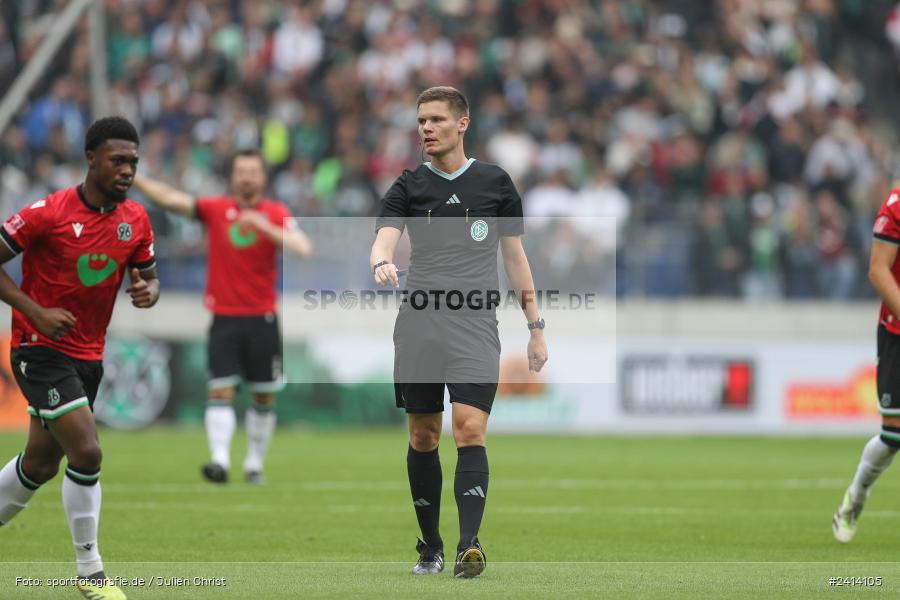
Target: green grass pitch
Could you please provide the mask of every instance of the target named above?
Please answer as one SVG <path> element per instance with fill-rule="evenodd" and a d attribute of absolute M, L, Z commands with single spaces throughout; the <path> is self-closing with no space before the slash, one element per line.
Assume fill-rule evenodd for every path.
<path fill-rule="evenodd" d="M 900 564 L 896 562 L 900 521 L 900 474 L 889 470 L 876 485 L 853 544 L 841 546 L 831 538 L 830 517 L 858 461 L 865 439 L 665 438 L 492 436 L 489 442 L 491 483 L 481 536 L 489 561 L 483 577 L 467 581 L 452 578 L 452 560 L 441 576 L 411 576 L 417 530 L 405 475 L 406 443 L 403 430 L 278 430 L 267 468 L 268 484 L 259 488 L 242 483 L 239 470 L 246 441 L 239 433 L 234 444 L 233 484 L 219 487 L 201 482 L 198 467 L 206 457 L 205 437 L 199 429 L 157 429 L 127 433 L 102 430 L 104 493 L 100 543 L 109 575 L 144 579 L 144 587 L 126 588 L 129 599 L 330 598 L 804 598 L 895 596 L 900 589 Z M 0 598 L 78 598 L 72 587 L 49 588 L 48 579 L 74 576 L 72 551 L 60 499 L 60 476 L 40 490 L 26 510 L 0 532 Z M 455 545 L 458 533 L 452 486 L 455 453 L 450 437 L 440 447 L 445 474 L 441 531 L 449 548 Z M 0 435 L 0 458 L 4 462 L 22 448 L 25 433 L 4 433 Z M 828 577 L 883 577 L 881 587 L 829 586 Z M 224 578 L 226 585 L 194 585 L 193 577 Z M 16 585 L 16 577 L 39 579 L 41 587 Z M 187 580 L 188 585 L 173 585 L 172 577 Z"/>

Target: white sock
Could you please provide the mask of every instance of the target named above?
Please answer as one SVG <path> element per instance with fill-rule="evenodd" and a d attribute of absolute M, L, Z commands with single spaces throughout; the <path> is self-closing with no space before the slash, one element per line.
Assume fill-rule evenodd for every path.
<path fill-rule="evenodd" d="M 212 461 L 227 470 L 230 468 L 230 456 L 231 442 L 236 426 L 236 416 L 233 408 L 230 404 L 212 403 L 207 405 L 205 413 L 205 424 Z"/>
<path fill-rule="evenodd" d="M 85 577 L 104 570 L 97 543 L 101 502 L 101 486 L 97 480 L 92 484 L 76 483 L 75 480 L 83 481 L 99 477 L 99 472 L 93 475 L 86 475 L 67 468 L 62 487 L 63 504 L 72 538 L 76 556 L 78 576 Z"/>
<path fill-rule="evenodd" d="M 869 488 L 891 463 L 898 448 L 887 446 L 877 434 L 865 446 L 855 475 L 850 487 L 850 495 L 852 500 L 860 499 L 865 500 Z"/>
<path fill-rule="evenodd" d="M 27 478 L 21 471 L 20 462 L 24 454 L 20 454 L 7 463 L 0 472 L 0 527 L 10 521 L 16 515 L 23 510 L 37 489 L 38 485 Z M 26 483 L 32 487 L 27 487 Z"/>
<path fill-rule="evenodd" d="M 258 410 L 255 406 L 246 411 L 245 422 L 248 439 L 248 451 L 243 467 L 245 472 L 262 472 L 263 464 L 274 430 L 276 422 L 276 414 L 270 407 L 265 410 Z"/>

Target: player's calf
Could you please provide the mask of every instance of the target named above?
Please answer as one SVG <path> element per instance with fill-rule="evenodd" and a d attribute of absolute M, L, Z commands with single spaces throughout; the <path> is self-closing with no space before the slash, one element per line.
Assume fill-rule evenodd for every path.
<path fill-rule="evenodd" d="M 79 576 L 84 577 L 92 577 L 103 571 L 103 565 L 98 546 L 98 531 L 102 492 L 99 484 L 100 470 L 87 470 L 70 465 L 66 469 L 62 488 L 63 504 L 70 530 Z"/>
<path fill-rule="evenodd" d="M 26 507 L 28 502 L 43 482 L 49 480 L 56 473 L 54 468 L 51 474 L 50 469 L 38 472 L 42 475 L 50 473 L 46 480 L 30 472 L 27 475 L 23 465 L 23 454 L 20 453 L 5 465 L 0 472 L 0 527 L 9 522 Z"/>
<path fill-rule="evenodd" d="M 840 543 L 849 543 L 856 534 L 858 522 L 868 496 L 870 488 L 881 474 L 889 467 L 900 446 L 900 428 L 885 421 L 880 435 L 874 437 L 866 444 L 853 480 L 843 496 L 841 503 L 833 516 L 832 527 L 834 536 Z"/>
<path fill-rule="evenodd" d="M 234 388 L 211 389 L 204 416 L 204 420 L 211 457 L 211 461 L 202 467 L 201 472 L 206 480 L 215 483 L 226 483 L 228 478 L 227 473 L 230 468 L 231 462 L 230 456 L 232 439 L 236 428 L 236 415 L 231 402 L 234 392 Z"/>
<path fill-rule="evenodd" d="M 251 405 L 245 415 L 245 423 L 247 435 L 247 452 L 243 466 L 246 482 L 253 484 L 264 484 L 263 469 L 264 463 L 275 429 L 277 418 L 274 408 L 274 396 L 270 394 L 254 393 Z"/>

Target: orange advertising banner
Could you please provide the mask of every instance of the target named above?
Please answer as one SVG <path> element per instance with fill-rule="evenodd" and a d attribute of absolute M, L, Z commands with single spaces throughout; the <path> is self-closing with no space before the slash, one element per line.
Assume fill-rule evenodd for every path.
<path fill-rule="evenodd" d="M 847 381 L 801 382 L 791 383 L 787 389 L 787 414 L 792 419 L 814 418 L 870 418 L 878 414 L 877 401 L 876 368 L 872 366 L 867 366 L 857 370 Z"/>
<path fill-rule="evenodd" d="M 11 371 L 10 358 L 10 335 L 8 331 L 0 333 L 0 430 L 21 429 L 27 428 L 29 423 L 29 417 L 26 411 L 27 403 L 20 391 Z"/>

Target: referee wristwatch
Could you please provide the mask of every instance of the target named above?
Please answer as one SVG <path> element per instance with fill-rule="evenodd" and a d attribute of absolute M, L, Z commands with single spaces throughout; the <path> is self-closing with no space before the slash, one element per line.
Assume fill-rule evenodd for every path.
<path fill-rule="evenodd" d="M 539 319 L 533 322 L 528 322 L 527 326 L 529 330 L 543 330 L 545 327 L 545 322 L 543 318 L 539 318 Z"/>

